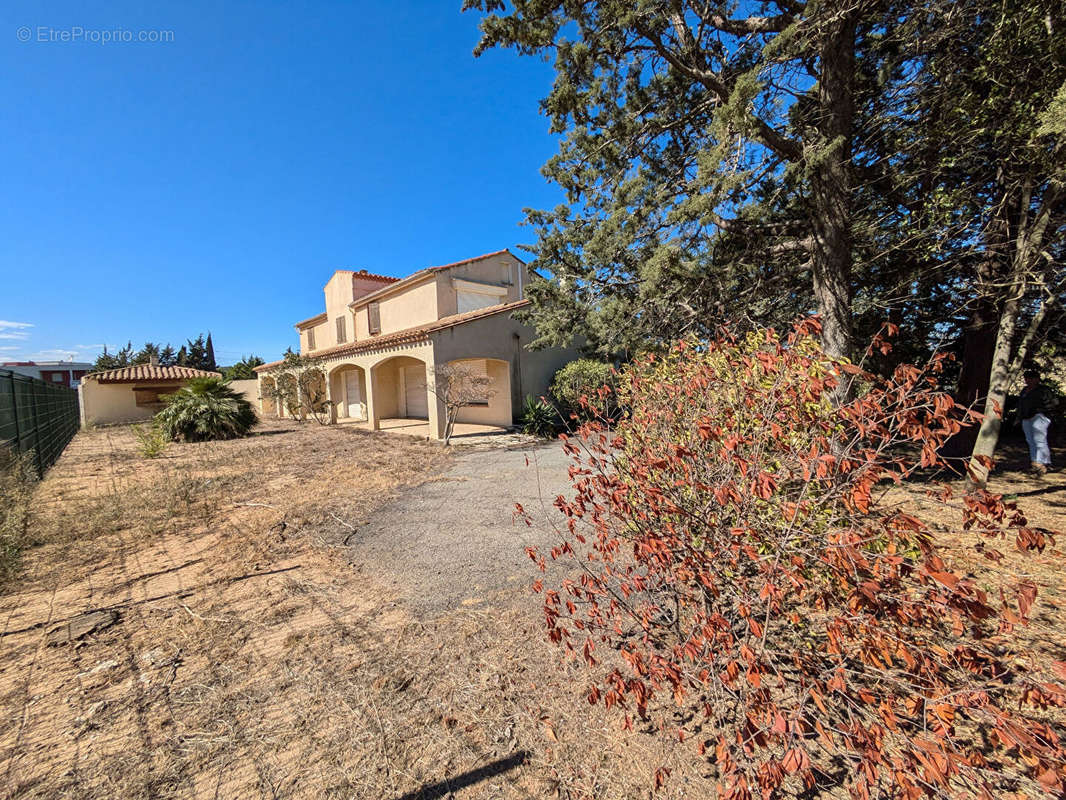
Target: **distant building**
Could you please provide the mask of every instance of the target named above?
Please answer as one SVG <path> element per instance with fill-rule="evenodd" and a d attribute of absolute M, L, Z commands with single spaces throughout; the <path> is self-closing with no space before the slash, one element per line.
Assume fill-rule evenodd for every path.
<path fill-rule="evenodd" d="M 22 361 L 20 362 L 4 362 L 0 367 L 50 383 L 60 384 L 68 387 L 75 388 L 79 385 L 81 378 L 92 370 L 92 363 L 86 362 L 62 361 Z"/>

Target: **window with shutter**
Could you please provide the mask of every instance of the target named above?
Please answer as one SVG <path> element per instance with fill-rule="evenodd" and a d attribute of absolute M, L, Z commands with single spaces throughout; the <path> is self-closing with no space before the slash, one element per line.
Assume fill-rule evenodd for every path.
<path fill-rule="evenodd" d="M 500 300 L 498 296 L 477 292 L 472 292 L 460 290 L 457 293 L 457 312 L 460 314 L 499 304 Z"/>
<path fill-rule="evenodd" d="M 316 345 L 315 344 L 315 332 L 313 328 L 312 328 L 307 331 L 307 336 L 308 350 L 314 350 Z"/>
<path fill-rule="evenodd" d="M 337 344 L 346 343 L 346 334 L 345 317 L 338 317 L 336 320 L 336 326 Z"/>
<path fill-rule="evenodd" d="M 368 328 L 371 335 L 379 334 L 381 329 L 380 320 L 380 306 L 378 302 L 373 302 L 368 305 Z"/>

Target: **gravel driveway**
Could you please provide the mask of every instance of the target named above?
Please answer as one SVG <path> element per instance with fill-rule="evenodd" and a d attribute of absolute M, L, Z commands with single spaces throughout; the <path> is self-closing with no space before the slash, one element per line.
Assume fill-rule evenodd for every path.
<path fill-rule="evenodd" d="M 373 515 L 351 541 L 351 560 L 394 586 L 397 593 L 415 612 L 431 616 L 460 607 L 475 607 L 525 596 L 536 569 L 524 551 L 527 546 L 556 543 L 551 527 L 564 519 L 552 505 L 557 495 L 567 493 L 569 460 L 557 442 L 515 449 L 460 450 L 452 462 L 439 475 L 400 495 Z M 535 517 L 533 528 L 511 518 L 516 501 Z"/>

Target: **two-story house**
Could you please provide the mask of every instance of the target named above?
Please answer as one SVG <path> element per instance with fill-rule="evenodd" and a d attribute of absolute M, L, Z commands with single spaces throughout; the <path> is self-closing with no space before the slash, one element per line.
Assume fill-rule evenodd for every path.
<path fill-rule="evenodd" d="M 484 400 L 462 408 L 456 421 L 510 427 L 520 413 L 525 395 L 543 396 L 555 372 L 578 354 L 570 349 L 528 350 L 534 331 L 513 318 L 513 313 L 528 304 L 523 295 L 529 277 L 525 264 L 506 249 L 451 264 L 423 269 L 401 279 L 350 271 L 336 271 L 325 287 L 325 312 L 295 324 L 300 336 L 300 354 L 314 357 L 314 366 L 324 374 L 326 391 L 338 419 L 365 420 L 371 429 L 379 429 L 384 419 L 427 419 L 430 438 L 444 438 L 445 406 L 433 390 L 435 373 L 440 365 L 462 363 L 466 372 L 487 375 Z M 283 362 L 275 362 L 258 367 L 263 414 L 282 414 L 273 398 L 272 372 Z"/>

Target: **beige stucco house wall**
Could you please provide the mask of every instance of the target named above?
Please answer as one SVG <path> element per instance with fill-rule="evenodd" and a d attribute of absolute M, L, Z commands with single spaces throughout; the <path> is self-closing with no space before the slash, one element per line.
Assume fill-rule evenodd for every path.
<path fill-rule="evenodd" d="M 197 377 L 219 377 L 219 373 L 199 370 L 186 367 L 161 367 L 157 365 L 146 364 L 84 375 L 79 388 L 80 413 L 82 425 L 104 425 L 134 422 L 149 419 L 163 407 L 161 396 L 175 391 Z"/>
<path fill-rule="evenodd" d="M 521 297 L 528 280 L 527 266 L 506 249 L 469 260 L 421 270 L 399 281 L 360 273 L 337 273 L 325 287 L 326 306 L 335 310 L 344 293 L 335 294 L 337 285 L 347 288 L 350 274 L 366 276 L 348 305 L 354 341 L 322 347 L 319 331 L 323 315 L 299 322 L 301 353 L 315 358 L 312 368 L 322 371 L 329 400 L 338 419 L 349 418 L 367 421 L 373 429 L 383 420 L 396 417 L 427 419 L 432 438 L 443 438 L 446 419 L 444 401 L 436 395 L 438 366 L 459 363 L 490 378 L 485 400 L 461 409 L 457 421 L 510 427 L 521 413 L 525 395 L 544 395 L 556 371 L 579 354 L 572 349 L 529 350 L 535 332 L 513 316 L 529 303 Z M 262 414 L 284 413 L 270 398 L 281 361 L 258 367 Z M 375 290 L 358 294 L 375 279 L 381 281 Z M 306 332 L 315 329 L 315 347 L 311 349 Z M 327 324 L 332 331 L 338 326 L 335 319 Z M 370 330 L 375 318 L 377 330 Z"/>
<path fill-rule="evenodd" d="M 259 383 L 257 379 L 232 380 L 230 383 L 231 388 L 238 393 L 258 410 L 261 408 L 259 389 Z"/>
<path fill-rule="evenodd" d="M 337 270 L 323 288 L 326 311 L 296 324 L 300 339 L 300 353 L 307 353 L 327 349 L 355 341 L 357 337 L 355 322 L 350 311 L 350 304 L 358 298 L 375 292 L 390 284 L 398 282 L 396 278 L 371 274 L 365 271 Z"/>

